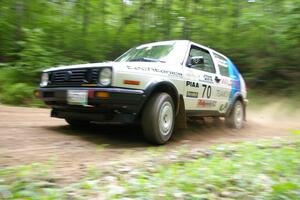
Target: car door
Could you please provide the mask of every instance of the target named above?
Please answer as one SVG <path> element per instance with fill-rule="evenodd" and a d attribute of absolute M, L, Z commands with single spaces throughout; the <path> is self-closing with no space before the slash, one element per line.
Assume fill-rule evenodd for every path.
<path fill-rule="evenodd" d="M 229 74 L 229 68 L 228 63 L 226 58 L 220 54 L 216 52 L 212 52 L 213 58 L 217 71 L 216 77 L 217 77 L 219 81 L 216 85 L 216 97 L 218 102 L 217 105 L 218 111 L 221 113 L 225 113 L 227 110 L 229 106 L 229 101 L 231 89 L 232 81 Z"/>
<path fill-rule="evenodd" d="M 209 111 L 214 111 L 218 110 L 217 106 L 216 91 L 216 85 L 215 80 L 216 71 L 213 60 L 208 49 L 199 46 L 194 44 L 191 44 L 187 60 L 184 68 L 185 88 L 185 107 L 188 113 L 193 113 L 199 115 L 209 115 L 212 113 Z M 203 63 L 199 64 L 191 64 L 191 58 L 196 57 L 203 57 Z"/>

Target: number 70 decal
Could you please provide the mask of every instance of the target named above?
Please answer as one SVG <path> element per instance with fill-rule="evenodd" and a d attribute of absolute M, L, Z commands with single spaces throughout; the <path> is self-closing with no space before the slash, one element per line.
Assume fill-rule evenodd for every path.
<path fill-rule="evenodd" d="M 202 84 L 202 86 L 204 89 L 202 94 L 202 98 L 206 95 L 207 98 L 209 99 L 211 96 L 211 86 L 209 85 L 207 86 L 206 84 Z"/>

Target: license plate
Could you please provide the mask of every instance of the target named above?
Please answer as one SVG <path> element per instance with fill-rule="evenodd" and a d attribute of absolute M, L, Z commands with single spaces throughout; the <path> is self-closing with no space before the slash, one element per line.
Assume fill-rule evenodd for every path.
<path fill-rule="evenodd" d="M 87 105 L 88 101 L 88 91 L 84 90 L 68 90 L 67 93 L 67 100 L 68 104 L 73 105 Z"/>

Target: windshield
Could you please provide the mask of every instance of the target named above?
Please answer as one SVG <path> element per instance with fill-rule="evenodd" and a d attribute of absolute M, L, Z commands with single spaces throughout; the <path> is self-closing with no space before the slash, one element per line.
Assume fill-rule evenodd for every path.
<path fill-rule="evenodd" d="M 128 51 L 115 60 L 115 61 L 120 62 L 132 62 L 136 61 L 153 62 L 166 62 L 166 58 L 174 48 L 174 44 L 166 44 L 164 45 L 143 45 L 136 48 L 133 48 Z"/>

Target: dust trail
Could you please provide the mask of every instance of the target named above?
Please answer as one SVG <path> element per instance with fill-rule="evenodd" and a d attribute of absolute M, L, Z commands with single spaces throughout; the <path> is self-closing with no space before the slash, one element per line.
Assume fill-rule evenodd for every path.
<path fill-rule="evenodd" d="M 291 103 L 290 101 L 284 100 L 280 100 L 278 101 L 269 103 L 265 105 L 261 105 L 256 107 L 252 106 L 248 110 L 248 121 L 251 123 L 259 124 L 265 126 L 269 126 L 273 128 L 281 128 L 300 129 L 300 104 Z"/>

